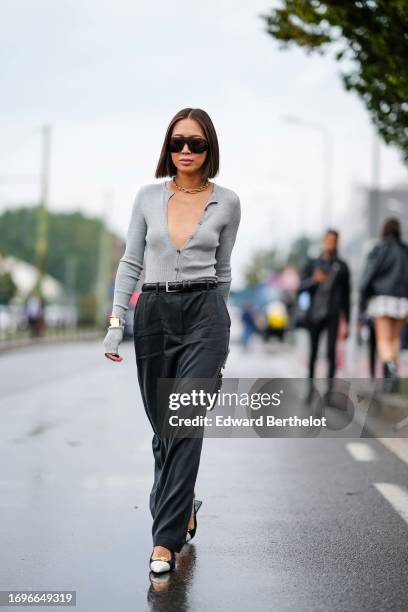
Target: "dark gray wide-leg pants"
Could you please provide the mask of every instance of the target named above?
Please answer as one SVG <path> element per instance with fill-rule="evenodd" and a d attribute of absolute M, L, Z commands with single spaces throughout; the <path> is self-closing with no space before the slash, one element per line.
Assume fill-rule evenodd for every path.
<path fill-rule="evenodd" d="M 185 541 L 189 519 L 191 515 L 194 489 L 199 467 L 203 440 L 202 436 L 188 437 L 177 437 L 176 426 L 173 434 L 162 436 L 163 405 L 158 398 L 158 378 L 177 379 L 203 378 L 214 380 L 214 392 L 220 387 L 221 371 L 228 357 L 231 321 L 224 299 L 214 288 L 187 292 L 164 292 L 148 291 L 140 293 L 134 314 L 134 342 L 139 384 L 145 409 L 153 430 L 152 446 L 154 458 L 154 481 L 150 496 L 149 506 L 153 518 L 152 533 L 154 546 L 160 545 L 179 553 Z M 178 382 L 174 381 L 173 392 L 181 389 Z"/>

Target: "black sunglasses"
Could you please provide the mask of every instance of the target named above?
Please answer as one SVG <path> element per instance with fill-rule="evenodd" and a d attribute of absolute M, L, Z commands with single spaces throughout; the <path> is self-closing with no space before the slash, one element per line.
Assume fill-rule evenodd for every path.
<path fill-rule="evenodd" d="M 201 153 L 208 150 L 208 143 L 205 139 L 201 138 L 193 137 L 172 137 L 169 142 L 169 151 L 173 153 L 176 152 L 181 152 L 183 148 L 186 142 L 191 153 Z"/>

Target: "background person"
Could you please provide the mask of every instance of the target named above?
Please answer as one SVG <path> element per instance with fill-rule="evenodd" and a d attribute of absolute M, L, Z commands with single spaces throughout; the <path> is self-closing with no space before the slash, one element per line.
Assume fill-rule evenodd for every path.
<path fill-rule="evenodd" d="M 41 295 L 38 291 L 33 291 L 31 295 L 28 298 L 25 305 L 25 311 L 31 336 L 36 337 L 40 336 L 44 327 L 44 302 Z"/>
<path fill-rule="evenodd" d="M 375 321 L 376 348 L 382 363 L 383 377 L 388 380 L 384 384 L 384 391 L 398 390 L 398 360 L 400 349 L 401 332 L 408 315 L 408 246 L 402 241 L 399 221 L 395 218 L 389 218 L 383 223 L 380 233 L 380 240 L 368 254 L 359 289 L 359 308 L 360 314 L 364 312 Z"/>
<path fill-rule="evenodd" d="M 311 298 L 311 303 L 308 313 L 309 351 L 308 376 L 310 380 L 309 397 L 313 391 L 312 379 L 313 381 L 321 333 L 326 329 L 327 335 L 327 353 L 329 388 L 336 373 L 336 349 L 339 327 L 340 316 L 343 312 L 345 323 L 343 329 L 343 339 L 347 338 L 349 334 L 350 308 L 350 273 L 348 265 L 338 256 L 338 232 L 333 229 L 327 229 L 323 239 L 323 249 L 320 255 L 316 258 L 308 260 L 301 272 L 298 292 L 309 291 Z"/>
<path fill-rule="evenodd" d="M 243 349 L 247 350 L 251 337 L 258 332 L 255 320 L 255 311 L 253 303 L 249 300 L 245 300 L 243 304 L 241 313 L 242 331 L 240 341 Z"/>

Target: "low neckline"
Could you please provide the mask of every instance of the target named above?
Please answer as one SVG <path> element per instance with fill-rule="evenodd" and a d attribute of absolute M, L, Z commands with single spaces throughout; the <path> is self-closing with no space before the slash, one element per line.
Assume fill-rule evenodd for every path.
<path fill-rule="evenodd" d="M 185 241 L 181 246 L 177 246 L 172 239 L 169 231 L 168 220 L 168 204 L 171 197 L 176 193 L 167 187 L 166 182 L 168 181 L 164 181 L 163 184 L 165 190 L 169 194 L 166 199 L 165 203 L 164 212 L 164 217 L 165 233 L 167 238 L 169 242 L 176 251 L 180 252 L 185 249 L 188 243 L 195 235 L 199 228 L 202 224 L 204 217 L 208 207 L 212 203 L 218 203 L 217 194 L 217 184 L 213 181 L 213 189 L 202 211 L 198 221 L 196 225 Z"/>

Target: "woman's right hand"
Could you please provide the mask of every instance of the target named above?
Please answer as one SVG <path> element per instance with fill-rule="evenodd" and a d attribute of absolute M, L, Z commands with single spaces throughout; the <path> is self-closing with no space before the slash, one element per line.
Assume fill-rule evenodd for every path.
<path fill-rule="evenodd" d="M 105 357 L 113 361 L 119 362 L 124 359 L 118 354 L 118 349 L 121 342 L 123 338 L 124 329 L 122 325 L 122 327 L 109 328 L 108 331 L 103 342 L 105 349 Z"/>
<path fill-rule="evenodd" d="M 117 361 L 119 362 L 123 360 L 123 357 L 119 356 L 121 355 L 110 353 L 105 353 L 105 356 L 109 359 L 113 361 Z"/>

